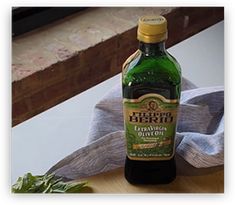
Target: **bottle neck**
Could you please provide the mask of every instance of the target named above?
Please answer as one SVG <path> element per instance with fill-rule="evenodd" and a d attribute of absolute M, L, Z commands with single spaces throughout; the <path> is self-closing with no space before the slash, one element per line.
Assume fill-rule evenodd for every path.
<path fill-rule="evenodd" d="M 145 43 L 140 41 L 139 44 L 139 48 L 142 52 L 144 55 L 149 56 L 155 56 L 164 54 L 166 51 L 165 46 L 165 42 L 163 41 L 164 42 L 152 43 Z"/>

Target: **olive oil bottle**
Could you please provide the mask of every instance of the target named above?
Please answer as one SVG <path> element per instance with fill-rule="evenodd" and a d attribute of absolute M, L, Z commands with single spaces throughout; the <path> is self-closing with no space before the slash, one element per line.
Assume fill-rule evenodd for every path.
<path fill-rule="evenodd" d="M 174 57 L 169 54 L 165 48 L 165 42 L 167 38 L 167 20 L 162 16 L 144 16 L 139 19 L 137 35 L 139 42 L 139 49 L 127 59 L 123 66 L 122 78 L 123 100 L 124 124 L 127 149 L 127 155 L 125 165 L 125 177 L 127 181 L 133 184 L 149 184 L 168 183 L 175 179 L 176 173 L 175 158 L 174 160 L 175 150 L 175 137 L 177 122 L 177 114 L 181 89 L 181 71 L 180 66 Z"/>

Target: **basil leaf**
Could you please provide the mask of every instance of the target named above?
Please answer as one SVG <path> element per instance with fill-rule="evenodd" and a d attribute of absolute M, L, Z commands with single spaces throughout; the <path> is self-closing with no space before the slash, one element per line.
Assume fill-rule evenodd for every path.
<path fill-rule="evenodd" d="M 87 186 L 87 182 L 74 182 L 72 183 L 68 182 L 64 182 L 63 183 L 62 178 L 56 178 L 53 174 L 47 175 L 48 174 L 42 175 L 34 176 L 30 173 L 26 173 L 23 177 L 19 177 L 17 181 L 12 187 L 12 192 L 15 193 L 77 193 L 81 192 L 83 188 Z"/>

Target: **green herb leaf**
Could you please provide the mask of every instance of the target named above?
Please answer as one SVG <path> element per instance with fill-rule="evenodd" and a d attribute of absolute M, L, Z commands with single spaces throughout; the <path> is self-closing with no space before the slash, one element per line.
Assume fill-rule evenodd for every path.
<path fill-rule="evenodd" d="M 23 177 L 19 177 L 17 181 L 12 187 L 12 192 L 15 193 L 77 193 L 81 192 L 83 188 L 87 186 L 87 182 L 72 182 L 74 183 L 68 182 L 63 182 L 61 178 L 57 179 L 53 174 L 47 175 L 48 174 L 42 175 L 34 176 L 30 173 L 26 173 Z"/>

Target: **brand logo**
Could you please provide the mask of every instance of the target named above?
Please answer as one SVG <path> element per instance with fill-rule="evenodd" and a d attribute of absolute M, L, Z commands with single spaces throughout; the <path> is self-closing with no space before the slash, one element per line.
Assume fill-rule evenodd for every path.
<path fill-rule="evenodd" d="M 174 119 L 171 112 L 132 112 L 130 116 L 129 114 L 129 120 L 130 122 L 141 123 L 172 123 Z"/>
<path fill-rule="evenodd" d="M 163 111 L 165 110 L 161 108 L 157 100 L 151 99 L 152 100 L 148 100 L 142 105 L 140 110 L 136 110 L 132 112 L 129 112 L 129 121 L 135 123 L 172 123 L 174 119 L 174 118 L 171 112 L 169 111 Z"/>

